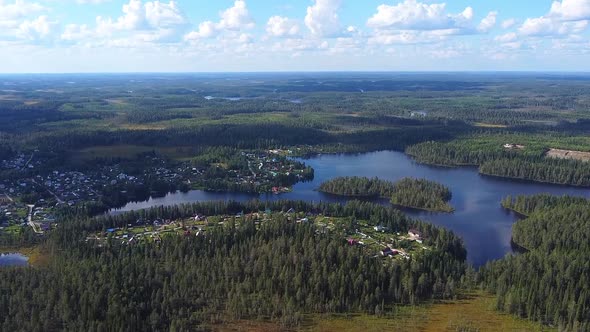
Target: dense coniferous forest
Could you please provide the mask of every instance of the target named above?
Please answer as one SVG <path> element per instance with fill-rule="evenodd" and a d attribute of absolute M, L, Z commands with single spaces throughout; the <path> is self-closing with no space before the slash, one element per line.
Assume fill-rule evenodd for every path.
<path fill-rule="evenodd" d="M 394 190 L 391 198 L 391 202 L 396 205 L 402 206 L 429 210 L 433 211 L 452 212 L 453 208 L 448 203 L 452 197 L 451 191 L 445 186 L 436 182 L 423 179 L 418 179 L 406 178 L 399 181 L 394 184 Z"/>
<path fill-rule="evenodd" d="M 436 211 L 451 212 L 454 210 L 448 203 L 452 197 L 450 190 L 446 187 L 433 181 L 422 179 L 405 178 L 395 183 L 376 178 L 356 177 L 338 177 L 325 182 L 321 184 L 318 190 L 328 193 L 336 195 L 352 197 L 378 197 L 390 199 L 391 203 L 400 206 Z"/>
<path fill-rule="evenodd" d="M 50 243 L 55 253 L 48 266 L 32 269 L 0 269 L 0 325 L 3 330 L 48 330 L 65 329 L 95 331 L 119 329 L 128 330 L 189 330 L 228 320 L 247 318 L 274 320 L 286 326 L 299 325 L 305 313 L 333 313 L 353 311 L 379 314 L 392 304 L 415 304 L 430 298 L 453 298 L 465 269 L 465 252 L 459 239 L 450 232 L 432 226 L 411 221 L 395 210 L 367 203 L 353 202 L 348 205 L 313 205 L 297 202 L 279 202 L 268 205 L 256 202 L 244 204 L 219 202 L 153 209 L 141 212 L 101 218 L 103 224 L 124 223 L 139 216 L 157 215 L 161 218 L 190 214 L 194 211 L 224 213 L 239 210 L 297 207 L 351 218 L 364 217 L 401 229 L 412 226 L 422 229 L 435 249 L 408 260 L 386 262 L 365 255 L 359 247 L 350 247 L 341 235 L 333 232 L 320 232 L 314 225 L 293 223 L 282 213 L 273 214 L 272 220 L 256 226 L 253 220 L 231 221 L 198 237 L 168 236 L 159 244 L 121 245 L 112 240 L 106 247 L 98 247 L 82 242 L 84 232 L 102 223 L 82 222 L 78 216 L 67 222 Z"/>
<path fill-rule="evenodd" d="M 487 161 L 481 165 L 480 172 L 483 174 L 502 177 L 552 183 L 586 187 L 590 186 L 590 164 L 586 162 L 569 160 L 543 159 L 536 158 L 531 160 L 527 159 L 500 159 Z"/>
<path fill-rule="evenodd" d="M 318 189 L 319 191 L 336 195 L 352 197 L 378 197 L 389 198 L 393 194 L 394 188 L 394 184 L 389 181 L 381 180 L 377 178 L 355 177 L 338 177 L 322 183 Z"/>
<path fill-rule="evenodd" d="M 551 197 L 546 194 L 529 197 L 506 198 L 503 202 L 504 206 L 527 215 L 526 219 L 517 222 L 513 228 L 513 241 L 527 252 L 522 254 L 510 256 L 487 265 L 480 270 L 483 286 L 498 296 L 497 305 L 498 309 L 529 319 L 556 326 L 561 330 L 574 331 L 586 331 L 590 326 L 590 294 L 588 288 L 588 277 L 590 273 L 590 248 L 588 239 L 590 238 L 590 202 L 573 197 Z"/>
<path fill-rule="evenodd" d="M 498 142 L 495 148 L 481 147 L 467 143 L 454 143 L 450 144 L 437 142 L 427 142 L 408 147 L 405 151 L 418 161 L 424 163 L 447 166 L 457 166 L 466 165 L 479 166 L 480 173 L 493 176 L 526 180 L 540 182 L 578 186 L 590 186 L 590 164 L 583 161 L 546 158 L 543 151 L 521 149 L 506 149 L 502 147 L 502 143 Z"/>

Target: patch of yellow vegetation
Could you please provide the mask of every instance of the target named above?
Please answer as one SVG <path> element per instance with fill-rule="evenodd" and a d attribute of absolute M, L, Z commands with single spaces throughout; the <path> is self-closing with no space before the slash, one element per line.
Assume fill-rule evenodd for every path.
<path fill-rule="evenodd" d="M 159 124 L 125 124 L 121 126 L 120 127 L 120 128 L 128 130 L 138 131 L 145 130 L 165 130 L 169 127 Z"/>
<path fill-rule="evenodd" d="M 400 308 L 392 318 L 382 318 L 366 315 L 356 315 L 344 317 L 321 318 L 314 320 L 314 324 L 304 330 L 311 331 L 333 332 L 360 331 L 366 332 L 379 331 L 387 331 L 412 332 L 416 331 L 427 332 L 454 331 L 474 331 L 483 332 L 520 331 L 524 332 L 543 331 L 555 331 L 553 329 L 546 327 L 499 312 L 494 309 L 495 297 L 491 295 L 477 293 L 465 297 L 464 299 L 435 304 L 427 306 L 409 307 Z"/>
<path fill-rule="evenodd" d="M 550 158 L 565 159 L 570 159 L 584 161 L 590 161 L 590 152 L 576 151 L 572 150 L 552 149 L 550 149 L 546 154 L 546 156 Z"/>
<path fill-rule="evenodd" d="M 120 99 L 105 99 L 105 101 L 112 104 L 121 105 L 127 105 L 128 103 L 127 101 Z"/>
<path fill-rule="evenodd" d="M 473 125 L 477 127 L 490 128 L 505 128 L 509 127 L 506 125 L 498 124 L 484 123 L 478 122 Z"/>
<path fill-rule="evenodd" d="M 495 303 L 495 296 L 481 293 L 470 294 L 459 300 L 420 306 L 397 307 L 395 314 L 385 317 L 361 314 L 319 315 L 310 315 L 300 328 L 289 329 L 281 328 L 279 324 L 266 321 L 243 320 L 218 324 L 211 327 L 213 331 L 229 332 L 238 331 L 256 332 L 261 331 L 283 331 L 287 330 L 317 332 L 354 332 L 358 331 L 369 332 L 394 331 L 399 332 L 451 332 L 458 331 L 497 332 L 512 331 L 517 332 L 556 331 L 556 329 L 546 327 L 499 312 L 494 309 Z"/>

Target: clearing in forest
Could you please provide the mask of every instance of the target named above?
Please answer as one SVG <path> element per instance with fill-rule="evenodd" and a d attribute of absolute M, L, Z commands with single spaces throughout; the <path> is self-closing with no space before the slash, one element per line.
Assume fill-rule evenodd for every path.
<path fill-rule="evenodd" d="M 554 149 L 549 149 L 549 150 L 546 154 L 547 157 L 552 158 L 565 159 L 569 159 L 585 161 L 590 161 L 590 152 L 586 152 L 570 150 Z"/>

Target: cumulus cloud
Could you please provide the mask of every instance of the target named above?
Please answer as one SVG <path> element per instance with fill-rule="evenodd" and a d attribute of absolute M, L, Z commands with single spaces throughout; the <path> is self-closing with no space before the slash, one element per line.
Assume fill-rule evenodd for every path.
<path fill-rule="evenodd" d="M 299 23 L 295 20 L 285 17 L 277 16 L 273 16 L 269 18 L 267 23 L 266 30 L 267 34 L 274 37 L 290 37 L 297 36 L 300 31 Z"/>
<path fill-rule="evenodd" d="M 218 29 L 238 30 L 245 29 L 250 29 L 254 27 L 254 22 L 250 15 L 245 1 L 241 0 L 236 0 L 234 6 L 227 9 L 221 13 L 221 19 L 218 25 Z"/>
<path fill-rule="evenodd" d="M 491 29 L 495 27 L 497 19 L 498 12 L 496 11 L 492 11 L 483 19 L 482 20 L 478 26 L 478 31 L 486 33 L 490 31 Z"/>
<path fill-rule="evenodd" d="M 374 30 L 368 40 L 370 45 L 410 44 L 433 43 L 444 41 L 454 36 L 489 32 L 496 24 L 498 12 L 492 11 L 477 24 L 474 20 L 474 9 L 467 6 L 461 13 L 448 13 L 446 3 L 426 3 L 415 0 L 405 0 L 393 5 L 383 4 L 377 7 L 377 12 L 368 19 L 366 25 Z M 446 54 L 453 54 L 452 51 Z"/>
<path fill-rule="evenodd" d="M 418 2 L 415 0 L 406 0 L 395 5 L 382 5 L 378 6 L 377 11 L 367 22 L 367 26 L 377 29 L 384 30 L 439 30 L 463 28 L 473 19 L 473 9 L 469 6 L 462 12 L 458 14 L 448 14 L 446 11 L 446 3 L 434 4 L 429 4 Z"/>
<path fill-rule="evenodd" d="M 243 0 L 236 0 L 233 6 L 221 12 L 219 22 L 207 21 L 200 23 L 197 30 L 191 31 L 183 37 L 187 41 L 195 41 L 199 39 L 214 37 L 225 31 L 232 31 L 236 32 L 253 28 L 255 24 L 250 14 L 245 1 Z"/>
<path fill-rule="evenodd" d="M 512 32 L 511 32 L 501 35 L 495 37 L 494 40 L 502 43 L 511 42 L 515 41 L 518 37 L 516 33 Z"/>
<path fill-rule="evenodd" d="M 587 28 L 590 17 L 590 0 L 565 0 L 561 1 L 554 1 L 547 15 L 534 18 L 527 18 L 522 25 L 518 28 L 518 32 L 521 36 L 528 37 L 546 37 L 563 38 L 583 32 Z"/>
<path fill-rule="evenodd" d="M 110 0 L 77 0 L 75 1 L 79 4 L 100 4 L 112 1 Z"/>
<path fill-rule="evenodd" d="M 561 1 L 555 1 L 553 2 L 548 16 L 550 17 L 557 18 L 562 20 L 569 21 L 590 20 L 590 0 L 563 0 Z"/>
<path fill-rule="evenodd" d="M 85 24 L 80 25 L 72 24 L 67 24 L 61 35 L 63 41 L 71 43 L 79 42 L 83 43 L 106 44 L 112 45 L 117 47 L 123 45 L 135 45 L 143 43 L 164 42 L 172 42 L 180 40 L 188 25 L 188 20 L 176 1 L 163 2 L 158 0 L 145 2 L 138 0 L 131 0 L 122 6 L 122 15 L 117 18 L 97 16 L 96 21 L 96 26 L 92 28 Z"/>
<path fill-rule="evenodd" d="M 50 11 L 45 7 L 39 3 L 20 0 L 16 0 L 10 3 L 0 0 L 0 41 L 4 41 L 21 42 L 25 41 L 37 43 L 42 42 L 49 42 L 50 37 L 53 37 L 54 33 L 59 25 L 59 22 L 51 20 L 46 14 L 38 16 L 39 14 Z"/>
<path fill-rule="evenodd" d="M 32 3 L 22 0 L 17 0 L 13 3 L 4 3 L 6 1 L 0 0 L 0 21 L 3 21 L 19 19 L 26 17 L 32 14 L 36 14 L 40 12 L 45 10 L 45 7 L 38 3 Z"/>
<path fill-rule="evenodd" d="M 338 13 L 341 6 L 341 0 L 314 0 L 314 5 L 307 7 L 307 13 L 304 21 L 306 26 L 312 34 L 312 35 L 320 37 L 335 37 L 341 34 L 341 25 Z"/>
<path fill-rule="evenodd" d="M 50 21 L 47 16 L 43 15 L 33 20 L 26 20 L 19 25 L 18 29 L 17 34 L 20 38 L 25 39 L 31 41 L 42 41 L 48 37 L 55 32 L 55 28 L 59 25 L 57 21 Z"/>
<path fill-rule="evenodd" d="M 65 41 L 76 41 L 89 39 L 93 36 L 94 32 L 88 25 L 68 24 L 64 29 L 62 33 L 60 38 Z"/>
<path fill-rule="evenodd" d="M 97 23 L 100 31 L 108 33 L 119 30 L 145 30 L 174 29 L 186 25 L 187 21 L 184 14 L 179 8 L 176 2 L 172 0 L 168 3 L 164 3 L 159 1 L 148 2 L 143 4 L 141 0 L 130 0 L 128 4 L 122 6 L 123 15 L 114 20 L 110 18 L 97 17 Z"/>
<path fill-rule="evenodd" d="M 502 28 L 507 29 L 514 27 L 517 23 L 517 20 L 513 18 L 505 20 L 501 23 Z"/>
<path fill-rule="evenodd" d="M 541 17 L 537 18 L 530 18 L 526 20 L 518 30 L 519 33 L 524 36 L 543 37 L 552 36 L 556 37 L 561 36 L 566 36 L 572 34 L 579 33 L 585 30 L 588 25 L 588 21 L 561 22 L 548 17 Z"/>

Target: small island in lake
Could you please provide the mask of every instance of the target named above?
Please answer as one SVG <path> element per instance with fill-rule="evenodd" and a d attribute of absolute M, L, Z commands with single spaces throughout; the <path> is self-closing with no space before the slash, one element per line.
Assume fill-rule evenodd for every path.
<path fill-rule="evenodd" d="M 318 189 L 321 193 L 322 192 L 340 196 L 366 198 L 378 198 L 378 197 L 390 199 L 391 203 L 398 206 L 438 212 L 454 212 L 453 207 L 448 204 L 452 196 L 451 191 L 445 186 L 436 182 L 423 179 L 405 178 L 397 182 L 392 182 L 376 178 L 356 177 L 339 177 L 323 182 Z"/>

